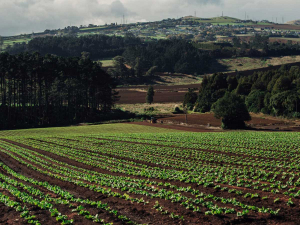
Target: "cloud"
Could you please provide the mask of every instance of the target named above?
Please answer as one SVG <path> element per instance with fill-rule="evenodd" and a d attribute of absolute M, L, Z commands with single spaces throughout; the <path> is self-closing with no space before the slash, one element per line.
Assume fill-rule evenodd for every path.
<path fill-rule="evenodd" d="M 87 25 L 91 23 L 96 24 L 103 24 L 107 22 L 118 22 L 123 15 L 131 15 L 134 19 L 136 13 L 126 8 L 121 1 L 117 0 L 111 2 L 95 0 L 0 0 L 0 35 L 9 35 L 42 31 L 46 29 L 63 28 L 70 25 Z"/>
<path fill-rule="evenodd" d="M 280 17 L 285 16 L 285 21 L 289 20 L 300 19 L 298 11 L 300 7 L 300 1 L 290 0 L 286 0 L 284 5 L 281 0 L 184 0 L 0 0 L 0 35 L 10 35 L 43 31 L 46 29 L 52 29 L 63 28 L 70 25 L 76 25 L 101 24 L 115 22 L 120 23 L 124 13 L 128 22 L 147 21 L 154 21 L 166 18 L 173 18 L 191 15 L 197 10 L 197 16 L 204 17 L 212 17 L 220 15 L 224 10 L 224 15 L 241 18 L 243 18 L 246 10 L 250 18 L 271 20 L 272 17 Z"/>
<path fill-rule="evenodd" d="M 119 0 L 115 0 L 117 1 L 112 2 L 110 6 L 110 11 L 112 16 L 117 17 L 119 17 L 123 15 L 128 16 L 128 15 L 132 16 L 136 16 L 137 14 L 134 12 L 132 12 L 126 8 L 125 7 L 122 2 L 119 1 Z"/>

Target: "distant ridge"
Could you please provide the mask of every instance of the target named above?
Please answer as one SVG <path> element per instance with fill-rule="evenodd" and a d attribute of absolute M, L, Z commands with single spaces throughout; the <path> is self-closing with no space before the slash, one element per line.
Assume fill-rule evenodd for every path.
<path fill-rule="evenodd" d="M 300 25 L 300 20 L 296 20 L 292 21 L 286 22 L 286 24 L 295 25 Z"/>
<path fill-rule="evenodd" d="M 181 18 L 184 20 L 194 20 L 205 23 L 205 22 L 208 23 L 234 23 L 239 21 L 241 20 L 236 18 L 225 16 L 216 17 L 208 18 L 204 18 L 192 16 L 186 16 Z"/>

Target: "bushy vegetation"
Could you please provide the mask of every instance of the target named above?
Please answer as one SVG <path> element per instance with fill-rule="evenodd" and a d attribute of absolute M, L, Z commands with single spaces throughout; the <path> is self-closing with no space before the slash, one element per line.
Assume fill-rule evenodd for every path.
<path fill-rule="evenodd" d="M 259 72 L 249 76 L 240 76 L 239 74 L 232 76 L 228 76 L 222 73 L 214 74 L 213 76 L 204 78 L 202 84 L 197 101 L 195 105 L 195 111 L 203 112 L 207 112 L 211 110 L 212 104 L 216 102 L 224 96 L 226 92 L 234 93 L 240 96 L 244 101 L 249 111 L 257 113 L 260 112 L 277 116 L 292 117 L 299 117 L 300 95 L 300 67 L 294 67 L 283 66 L 280 69 L 263 72 Z"/>
<path fill-rule="evenodd" d="M 133 71 L 127 70 L 128 77 L 132 76 L 139 77 L 143 75 L 152 76 L 155 71 L 167 72 L 174 72 L 191 74 L 198 73 L 202 73 L 209 69 L 211 59 L 208 53 L 197 48 L 187 41 L 183 40 L 168 40 L 152 41 L 148 43 L 143 43 L 140 38 L 137 38 L 133 35 L 128 33 L 125 37 L 110 36 L 102 35 L 90 35 L 78 37 L 72 36 L 36 38 L 32 39 L 28 44 L 24 43 L 16 44 L 7 48 L 6 51 L 12 54 L 17 54 L 21 52 L 38 52 L 43 55 L 48 54 L 53 54 L 66 57 L 80 57 L 83 52 L 87 52 L 90 58 L 94 60 L 96 59 L 114 57 L 123 55 L 125 63 L 131 66 L 132 70 Z"/>
<path fill-rule="evenodd" d="M 250 116 L 247 108 L 242 98 L 238 96 L 238 95 L 234 93 L 226 92 L 226 94 L 221 98 L 216 101 L 212 106 L 212 110 L 214 113 L 216 118 L 222 118 L 222 128 L 225 129 L 233 129 L 244 128 L 245 126 L 245 122 L 243 121 L 247 121 L 251 120 L 251 116 Z"/>
<path fill-rule="evenodd" d="M 157 71 L 166 72 L 173 72 L 191 74 L 197 73 L 200 74 L 208 70 L 211 64 L 212 59 L 207 52 L 198 49 L 188 42 L 183 40 L 178 40 L 175 39 L 171 40 L 160 40 L 156 42 L 151 42 L 146 45 L 140 45 L 134 46 L 127 48 L 123 55 L 127 63 L 133 68 L 139 64 L 139 67 L 143 68 L 144 72 L 145 72 L 155 66 L 157 67 Z"/>
<path fill-rule="evenodd" d="M 221 58 L 242 57 L 276 57 L 281 56 L 300 55 L 300 44 L 293 44 L 291 40 L 286 43 L 272 42 L 269 41 L 269 36 L 256 35 L 249 40 L 243 40 L 238 37 L 233 37 L 232 43 L 215 43 L 209 44 L 204 48 L 208 48 L 212 49 L 210 52 L 211 57 L 216 58 Z M 203 44 L 199 43 L 194 45 L 200 48 L 203 48 Z"/>
<path fill-rule="evenodd" d="M 189 88 L 187 93 L 185 94 L 184 98 L 183 107 L 185 107 L 190 110 L 192 110 L 194 105 L 197 100 L 197 94 L 196 94 L 194 89 L 191 89 Z"/>

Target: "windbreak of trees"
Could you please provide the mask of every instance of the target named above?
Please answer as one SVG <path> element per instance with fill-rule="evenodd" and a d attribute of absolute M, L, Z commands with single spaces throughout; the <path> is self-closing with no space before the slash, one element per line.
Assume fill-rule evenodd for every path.
<path fill-rule="evenodd" d="M 238 74 L 233 76 L 228 76 L 222 73 L 214 74 L 213 76 L 204 78 L 202 84 L 197 101 L 195 105 L 195 111 L 204 112 L 210 111 L 212 106 L 216 101 L 224 96 L 228 92 L 235 93 L 243 98 L 247 107 L 250 112 L 258 113 L 259 112 L 276 116 L 292 117 L 299 118 L 300 116 L 300 68 L 296 66 L 289 67 L 283 65 L 280 69 L 276 70 L 255 73 L 249 76 L 239 76 Z"/>
<path fill-rule="evenodd" d="M 38 53 L 24 53 L 14 56 L 7 53 L 0 53 L 0 129 L 7 129 L 31 127 L 64 125 L 77 122 L 92 121 L 99 119 L 103 113 L 108 113 L 116 100 L 116 94 L 113 90 L 115 86 L 114 82 L 110 76 L 102 70 L 100 66 L 87 58 L 64 58 L 51 55 L 42 56 Z"/>
<path fill-rule="evenodd" d="M 160 40 L 156 42 L 151 42 L 146 45 L 140 45 L 128 47 L 123 54 L 125 61 L 133 68 L 139 67 L 146 71 L 155 66 L 158 72 L 171 72 L 191 74 L 195 73 L 200 74 L 208 70 L 211 64 L 212 60 L 207 51 L 202 51 L 198 49 L 188 42 L 183 40 L 171 39 L 173 40 Z"/>
<path fill-rule="evenodd" d="M 78 37 L 74 36 L 52 37 L 40 37 L 32 39 L 27 45 L 26 43 L 16 44 L 8 48 L 5 50 L 11 54 L 17 54 L 23 52 L 38 52 L 43 55 L 49 54 L 53 54 L 58 56 L 71 57 L 80 57 L 82 52 L 89 52 L 91 59 L 96 59 L 110 57 L 114 57 L 118 55 L 122 55 L 126 47 L 141 44 L 141 40 L 129 34 L 124 37 L 100 35 L 90 35 Z"/>
<path fill-rule="evenodd" d="M 234 56 L 239 57 L 272 57 L 281 56 L 300 55 L 300 44 L 293 44 L 291 40 L 286 43 L 272 42 L 269 41 L 269 37 L 267 36 L 256 35 L 248 41 L 243 41 L 237 37 L 233 37 L 231 46 L 226 45 L 220 46 L 222 47 L 211 51 L 210 54 L 213 58 L 229 58 Z M 198 44 L 197 46 L 202 46 Z"/>

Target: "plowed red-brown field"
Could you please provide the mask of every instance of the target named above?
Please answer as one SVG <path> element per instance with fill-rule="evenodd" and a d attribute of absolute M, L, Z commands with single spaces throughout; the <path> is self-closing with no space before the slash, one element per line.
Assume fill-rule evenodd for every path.
<path fill-rule="evenodd" d="M 206 125 L 210 124 L 210 126 L 219 127 L 221 126 L 221 119 L 214 118 L 214 114 L 208 113 L 206 114 L 191 114 L 187 116 L 188 122 L 188 124 L 202 125 L 206 126 Z M 288 124 L 292 125 L 293 123 L 292 122 L 288 123 L 282 120 L 265 118 L 261 117 L 256 117 L 254 113 L 251 120 L 246 122 L 247 124 L 251 124 L 255 126 L 258 125 L 262 126 L 273 125 L 288 125 Z M 186 121 L 186 116 L 184 115 L 173 115 L 175 116 L 165 117 L 158 120 L 167 122 L 169 121 L 174 123 L 175 124 L 185 123 Z"/>
<path fill-rule="evenodd" d="M 120 90 L 119 92 L 120 100 L 116 103 L 123 104 L 128 104 L 145 103 L 146 101 L 146 92 L 133 91 L 129 90 Z M 179 102 L 183 102 L 184 96 L 186 92 L 168 91 L 163 91 L 155 90 L 154 101 L 156 103 L 162 103 Z"/>
<path fill-rule="evenodd" d="M 187 124 L 186 121 L 186 115 L 179 115 L 181 114 L 174 115 L 170 115 L 158 116 L 157 123 L 152 124 L 148 122 L 137 122 L 133 123 L 146 126 L 151 126 L 172 129 L 191 132 L 221 132 L 221 119 L 216 119 L 212 113 L 207 113 L 205 114 L 189 114 L 187 117 Z M 283 120 L 275 118 L 276 117 L 267 116 L 267 118 L 263 115 L 255 114 L 251 114 L 252 118 L 250 121 L 246 121 L 247 126 L 248 124 L 248 129 L 254 129 L 258 131 L 300 131 L 300 123 L 296 121 Z"/>

